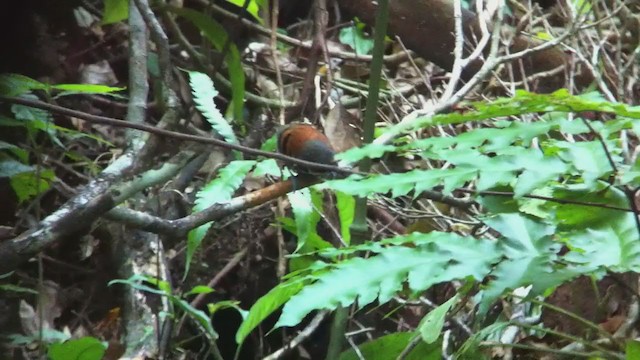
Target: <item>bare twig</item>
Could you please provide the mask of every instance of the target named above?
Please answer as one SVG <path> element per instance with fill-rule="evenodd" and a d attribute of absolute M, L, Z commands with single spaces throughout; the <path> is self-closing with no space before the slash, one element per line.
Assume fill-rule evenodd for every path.
<path fill-rule="evenodd" d="M 418 118 L 425 116 L 432 116 L 445 110 L 457 103 L 477 85 L 492 71 L 500 64 L 522 58 L 537 52 L 552 48 L 560 44 L 566 39 L 573 35 L 580 30 L 580 21 L 576 20 L 569 29 L 559 36 L 551 40 L 534 47 L 515 53 L 498 56 L 498 51 L 500 39 L 500 33 L 503 15 L 503 10 L 500 8 L 496 10 L 497 18 L 493 27 L 491 47 L 491 51 L 481 68 L 467 83 L 451 96 L 443 99 L 434 105 L 426 109 L 422 109 L 418 110 L 406 117 L 398 124 L 393 127 L 375 140 L 375 143 L 382 144 L 387 143 L 406 129 L 410 128 L 412 123 Z M 503 2 L 499 2 L 499 7 L 504 6 Z"/>
<path fill-rule="evenodd" d="M 206 285 L 210 288 L 215 288 L 220 281 L 225 276 L 239 264 L 246 255 L 249 249 L 245 248 L 236 253 L 233 257 Z M 199 308 L 204 301 L 207 295 L 206 293 L 199 293 L 189 304 L 194 308 Z M 188 314 L 184 314 L 176 328 L 176 334 L 180 334 L 182 328 Z"/>
<path fill-rule="evenodd" d="M 344 51 L 330 50 L 329 55 L 339 58 L 349 60 L 363 61 L 368 62 L 372 61 L 372 55 L 362 55 Z M 302 41 L 277 32 L 276 36 L 278 40 L 289 45 L 308 49 L 312 49 L 312 43 Z M 241 21 L 242 25 L 259 33 L 264 35 L 271 36 L 272 30 L 266 28 L 260 25 L 243 18 Z M 233 18 L 235 14 L 205 0 L 198 0 L 196 1 L 203 5 L 208 6 L 215 12 L 226 17 Z M 395 54 L 384 56 L 383 61 L 389 63 L 397 63 L 406 60 L 408 53 L 400 52 Z"/>
<path fill-rule="evenodd" d="M 185 141 L 192 141 L 202 143 L 209 144 L 231 150 L 236 150 L 246 154 L 271 158 L 278 159 L 290 164 L 297 164 L 306 168 L 317 170 L 332 171 L 340 173 L 355 174 L 363 174 L 359 172 L 341 167 L 307 161 L 295 158 L 278 153 L 269 152 L 223 141 L 218 139 L 176 132 L 140 123 L 133 123 L 117 119 L 101 116 L 92 115 L 79 111 L 30 99 L 6 97 L 0 96 L 0 102 L 14 103 L 37 108 L 60 114 L 74 117 L 95 123 L 140 130 L 150 133 Z"/>
<path fill-rule="evenodd" d="M 302 331 L 291 340 L 288 344 L 269 355 L 263 358 L 263 360 L 273 360 L 278 359 L 282 356 L 296 347 L 300 344 L 314 332 L 328 313 L 327 311 L 320 311 Z"/>
<path fill-rule="evenodd" d="M 277 45 L 277 30 L 279 15 L 279 0 L 273 0 L 271 7 L 271 27 L 270 46 L 274 64 L 274 69 L 276 74 L 276 78 L 278 86 L 278 94 L 282 109 L 279 112 L 279 116 L 278 116 L 280 125 L 284 125 L 285 123 L 284 111 L 282 110 L 284 107 L 284 89 L 281 71 L 280 66 L 279 55 L 279 51 Z"/>

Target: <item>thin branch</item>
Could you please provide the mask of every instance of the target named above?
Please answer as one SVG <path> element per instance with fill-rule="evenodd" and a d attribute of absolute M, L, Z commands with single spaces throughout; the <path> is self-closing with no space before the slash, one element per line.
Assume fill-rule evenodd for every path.
<path fill-rule="evenodd" d="M 526 198 L 543 200 L 563 204 L 568 204 L 585 206 L 603 208 L 613 210 L 628 212 L 633 212 L 634 210 L 630 208 L 619 207 L 617 206 L 599 203 L 581 201 L 575 200 L 555 198 L 551 197 L 530 194 L 528 195 L 523 195 L 522 197 Z M 457 191 L 472 194 L 488 196 L 495 196 L 514 197 L 514 193 L 505 191 L 480 191 L 463 188 L 458 188 L 454 190 Z"/>
<path fill-rule="evenodd" d="M 277 30 L 279 15 L 279 9 L 280 7 L 279 0 L 272 0 L 271 21 L 271 28 L 270 45 L 274 66 L 278 88 L 278 94 L 281 107 L 278 118 L 280 125 L 285 125 L 285 113 L 282 109 L 284 109 L 284 88 L 279 57 L 279 52 L 277 44 Z"/>
<path fill-rule="evenodd" d="M 248 248 L 244 248 L 236 253 L 230 261 L 211 279 L 207 285 L 210 288 L 215 288 L 220 281 L 225 276 L 239 264 L 246 255 L 248 251 Z M 190 302 L 190 306 L 194 308 L 199 308 L 207 297 L 207 293 L 200 293 Z M 186 321 L 187 315 L 185 312 L 180 320 L 176 328 L 176 334 L 180 334 L 185 321 Z"/>
<path fill-rule="evenodd" d="M 303 160 L 277 153 L 264 151 L 236 144 L 231 144 L 219 139 L 176 132 L 140 123 L 134 123 L 108 117 L 93 115 L 40 101 L 23 98 L 5 97 L 0 95 L 0 102 L 14 103 L 45 110 L 64 115 L 74 117 L 94 123 L 103 124 L 120 127 L 141 130 L 146 132 L 179 140 L 209 144 L 229 150 L 236 150 L 246 154 L 276 159 L 281 160 L 290 164 L 296 164 L 309 169 L 349 174 L 356 174 L 365 175 L 363 173 L 342 167 L 312 162 Z"/>
<path fill-rule="evenodd" d="M 168 220 L 142 212 L 120 207 L 110 211 L 108 215 L 110 219 L 156 233 L 170 234 L 178 236 L 200 225 L 267 202 L 294 190 L 289 181 L 285 181 L 230 200 L 229 202 L 216 204 L 204 211 L 192 214 L 179 219 Z M 556 203 L 595 207 L 628 212 L 632 212 L 632 209 L 605 204 L 565 199 L 560 199 L 537 195 L 523 195 L 524 198 L 538 199 Z M 475 202 L 470 200 L 458 199 L 440 194 L 432 190 L 426 198 L 445 203 L 455 207 L 466 209 Z M 498 191 L 478 191 L 459 187 L 456 191 L 476 195 L 514 197 L 514 192 Z M 312 185 L 312 183 L 305 183 L 298 181 L 297 189 Z"/>
<path fill-rule="evenodd" d="M 461 0 L 454 0 L 454 5 L 455 35 L 454 58 L 454 62 L 452 67 L 451 76 L 449 81 L 441 98 L 441 101 L 445 101 L 451 97 L 457 86 L 463 69 L 468 63 L 463 57 L 463 52 L 464 36 L 462 24 L 462 19 Z"/>
<path fill-rule="evenodd" d="M 615 176 L 619 173 L 617 166 L 605 141 L 601 135 L 593 128 L 589 120 L 582 118 L 583 123 L 588 127 L 590 131 L 598 140 L 601 145 Z M 639 210 L 635 200 L 636 194 L 636 190 L 632 189 L 627 185 L 624 185 L 623 187 L 625 195 L 629 203 L 630 208 L 632 209 L 637 231 L 637 232 L 640 237 L 640 223 Z"/>
<path fill-rule="evenodd" d="M 362 55 L 350 52 L 335 50 L 329 50 L 329 54 L 333 57 L 349 60 L 354 60 L 358 61 L 371 62 L 373 58 L 371 55 Z M 297 39 L 280 33 L 275 33 L 278 40 L 289 45 L 307 49 L 311 49 L 312 45 L 308 42 L 302 41 Z M 272 32 L 271 30 L 246 19 L 241 19 L 241 24 L 246 27 L 266 36 L 271 36 Z M 209 6 L 215 12 L 229 18 L 235 18 L 235 14 L 222 8 L 220 6 L 212 4 L 206 0 L 196 0 L 202 5 Z M 411 53 L 400 52 L 392 55 L 387 55 L 382 58 L 385 63 L 398 63 L 404 61 Z"/>
<path fill-rule="evenodd" d="M 389 129 L 373 142 L 377 144 L 385 144 L 389 142 L 403 131 L 411 127 L 412 123 L 422 116 L 432 116 L 445 110 L 450 108 L 457 103 L 489 74 L 499 63 L 497 54 L 498 54 L 500 39 L 500 30 L 502 25 L 503 15 L 502 7 L 504 2 L 500 2 L 499 8 L 497 11 L 498 17 L 494 26 L 492 34 L 492 39 L 490 51 L 488 58 L 477 73 L 461 88 L 457 92 L 447 99 L 440 101 L 431 108 L 416 111 L 403 119 L 400 123 Z"/>
<path fill-rule="evenodd" d="M 109 212 L 108 217 L 113 220 L 140 228 L 146 231 L 176 236 L 182 236 L 192 229 L 201 225 L 256 206 L 264 204 L 269 201 L 273 200 L 293 190 L 293 186 L 291 180 L 286 180 L 261 189 L 232 199 L 227 202 L 215 204 L 204 210 L 178 219 L 168 220 L 149 214 L 125 208 L 117 208 Z M 303 178 L 296 179 L 296 189 L 298 190 L 312 185 L 318 182 L 318 180 Z"/>
<path fill-rule="evenodd" d="M 282 356 L 296 347 L 312 334 L 318 327 L 322 321 L 328 313 L 328 311 L 320 311 L 311 321 L 308 326 L 292 339 L 288 344 L 269 355 L 263 358 L 263 360 L 273 360 L 278 359 Z"/>
<path fill-rule="evenodd" d="M 157 18 L 150 8 L 147 0 L 135 0 L 137 6 L 146 23 L 150 30 L 151 35 L 158 49 L 158 63 L 160 71 L 162 88 L 162 99 L 165 104 L 170 107 L 178 106 L 179 103 L 174 92 L 171 90 L 172 80 L 172 69 L 170 55 L 168 38 Z"/>
<path fill-rule="evenodd" d="M 578 20 L 573 23 L 572 27 L 562 34 L 554 39 L 531 48 L 516 53 L 498 56 L 498 52 L 500 40 L 500 32 L 503 19 L 503 9 L 504 3 L 500 0 L 498 9 L 496 10 L 497 18 L 493 26 L 491 48 L 489 55 L 479 71 L 462 87 L 454 94 L 448 98 L 444 98 L 436 104 L 426 109 L 418 110 L 406 117 L 400 122 L 376 139 L 375 143 L 380 144 L 386 144 L 406 129 L 410 128 L 412 123 L 418 118 L 426 116 L 432 116 L 445 110 L 457 103 L 485 78 L 492 71 L 500 64 L 522 58 L 531 54 L 554 47 L 560 44 L 565 40 L 579 31 L 581 22 Z"/>

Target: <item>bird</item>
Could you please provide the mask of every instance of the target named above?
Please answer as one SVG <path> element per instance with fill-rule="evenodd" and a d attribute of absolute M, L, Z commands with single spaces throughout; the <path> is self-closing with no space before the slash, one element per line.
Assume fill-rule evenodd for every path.
<path fill-rule="evenodd" d="M 277 148 L 280 153 L 302 160 L 329 165 L 336 165 L 334 157 L 335 151 L 327 137 L 320 131 L 312 125 L 303 123 L 292 123 L 278 130 L 277 137 Z M 305 174 L 320 175 L 317 171 L 312 172 L 308 169 L 298 166 L 296 170 L 301 174 Z"/>

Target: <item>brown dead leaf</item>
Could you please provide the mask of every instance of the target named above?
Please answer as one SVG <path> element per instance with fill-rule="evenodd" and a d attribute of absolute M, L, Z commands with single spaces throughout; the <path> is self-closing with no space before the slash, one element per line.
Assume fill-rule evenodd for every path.
<path fill-rule="evenodd" d="M 104 339 L 116 339 L 120 336 L 121 315 L 121 311 L 119 307 L 115 307 L 110 310 L 100 322 L 99 321 L 95 328 L 95 332 L 99 334 Z"/>
<path fill-rule="evenodd" d="M 266 185 L 265 177 L 261 176 L 262 177 L 258 177 L 249 175 L 250 176 L 245 177 L 245 179 L 243 183 L 243 187 L 249 192 L 264 188 Z"/>
<path fill-rule="evenodd" d="M 54 320 L 60 316 L 62 311 L 60 304 L 60 286 L 51 280 L 45 280 L 39 294 L 39 302 L 38 306 L 42 306 L 41 312 L 43 316 L 42 323 L 41 323 L 38 311 L 26 301 L 21 300 L 19 304 L 19 315 L 23 332 L 27 335 L 35 336 L 39 333 L 40 329 L 52 329 L 54 326 Z"/>
<path fill-rule="evenodd" d="M 354 80 L 359 80 L 364 78 L 370 74 L 370 68 L 365 63 L 359 62 L 349 61 L 345 61 L 342 65 L 340 69 L 340 74 L 342 78 Z"/>
<path fill-rule="evenodd" d="M 339 102 L 334 108 L 330 110 L 324 126 L 325 134 L 329 139 L 336 152 L 342 152 L 354 147 L 358 147 L 361 145 L 361 141 L 359 132 L 355 126 L 359 123 L 359 119 L 347 111 Z"/>
<path fill-rule="evenodd" d="M 611 334 L 614 334 L 622 324 L 625 320 L 625 316 L 620 315 L 616 315 L 607 319 L 603 322 L 599 324 L 599 327 Z"/>
<path fill-rule="evenodd" d="M 106 60 L 103 60 L 93 64 L 83 65 L 80 68 L 80 82 L 88 84 L 113 85 L 117 84 L 118 80 L 113 70 L 110 65 Z"/>
<path fill-rule="evenodd" d="M 103 359 L 106 360 L 114 360 L 121 359 L 121 357 L 126 351 L 126 347 L 121 343 L 117 341 L 113 340 L 108 342 L 108 345 L 107 349 L 104 354 Z"/>
<path fill-rule="evenodd" d="M 28 303 L 24 300 L 21 300 L 19 304 L 19 315 L 23 332 L 27 335 L 36 335 L 38 332 L 38 327 L 37 314 L 34 308 Z"/>

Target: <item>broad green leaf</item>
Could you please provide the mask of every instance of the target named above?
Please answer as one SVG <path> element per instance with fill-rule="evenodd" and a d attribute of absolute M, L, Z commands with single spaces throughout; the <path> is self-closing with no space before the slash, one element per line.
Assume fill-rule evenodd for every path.
<path fill-rule="evenodd" d="M 59 343 L 53 344 L 49 347 L 47 355 L 52 360 L 100 360 L 102 359 L 107 348 L 106 344 L 93 337 L 84 337 L 82 338 L 69 340 L 63 343 Z"/>
<path fill-rule="evenodd" d="M 0 74 L 0 95 L 5 96 L 17 96 L 25 94 L 30 92 L 34 90 L 46 89 L 47 85 L 40 82 L 36 80 L 23 75 L 17 74 Z"/>
<path fill-rule="evenodd" d="M 530 215 L 536 217 L 540 219 L 551 219 L 553 210 L 549 209 L 546 201 L 541 199 L 527 198 L 518 199 L 518 209 L 514 209 L 504 212 L 515 212 L 518 210 L 526 215 Z M 531 195 L 541 196 L 548 197 L 552 197 L 553 191 L 550 186 L 546 186 L 535 190 L 531 192 Z"/>
<path fill-rule="evenodd" d="M 194 101 L 198 110 L 202 113 L 206 120 L 210 123 L 214 130 L 228 142 L 234 144 L 238 144 L 238 140 L 235 135 L 232 128 L 217 108 L 213 100 L 218 94 L 210 78 L 205 74 L 199 72 L 191 71 L 188 72 Z"/>
<path fill-rule="evenodd" d="M 640 342 L 636 340 L 629 340 L 626 342 L 625 351 L 626 359 L 640 359 Z"/>
<path fill-rule="evenodd" d="M 573 0 L 572 3 L 579 15 L 583 15 L 589 13 L 592 9 L 592 2 L 587 0 Z"/>
<path fill-rule="evenodd" d="M 246 338 L 261 322 L 278 309 L 287 301 L 304 287 L 305 282 L 298 279 L 282 283 L 272 289 L 265 295 L 256 301 L 249 311 L 249 313 L 243 321 L 236 334 L 236 342 L 241 345 Z"/>
<path fill-rule="evenodd" d="M 399 153 L 422 150 L 426 156 L 432 158 L 436 154 L 440 154 L 439 158 L 449 161 L 451 160 L 442 154 L 443 150 L 466 155 L 468 150 L 478 150 L 483 153 L 493 153 L 504 154 L 506 149 L 515 146 L 529 148 L 533 139 L 544 135 L 551 136 L 553 131 L 560 131 L 571 134 L 579 134 L 591 132 L 589 128 L 580 120 L 569 121 L 565 112 L 548 112 L 541 117 L 546 120 L 528 123 L 522 122 L 494 122 L 495 128 L 480 128 L 465 132 L 452 137 L 431 137 L 410 142 L 405 145 L 391 145 L 371 144 L 358 148 L 354 148 L 337 155 L 336 158 L 350 163 L 354 163 L 366 157 L 377 158 L 388 152 L 395 152 Z M 454 113 L 438 115 L 434 118 L 443 123 L 452 122 L 486 120 L 492 118 L 480 111 L 470 111 L 463 115 Z M 606 126 L 599 126 L 597 122 L 591 125 L 604 136 L 622 128 L 630 128 L 634 120 L 621 118 L 609 121 Z M 526 109 L 513 108 L 513 113 L 505 113 L 505 115 L 517 115 L 527 113 Z M 492 107 L 473 103 L 479 108 L 485 110 Z M 503 106 L 499 106 L 495 111 L 504 111 Z M 507 101 L 515 101 L 508 98 Z"/>
<path fill-rule="evenodd" d="M 127 19 L 129 14 L 129 7 L 128 9 L 129 1 L 127 0 L 104 0 L 105 4 L 102 22 L 105 25 L 115 23 Z"/>
<path fill-rule="evenodd" d="M 14 104 L 11 109 L 17 119 L 31 121 L 29 122 L 41 121 L 45 125 L 36 125 L 35 129 L 36 128 L 40 130 L 45 130 L 45 128 L 53 128 L 53 125 L 51 121 L 51 115 L 47 111 L 22 105 Z M 30 95 L 29 98 L 36 100 L 38 99 Z"/>
<path fill-rule="evenodd" d="M 347 350 L 340 355 L 339 360 L 358 360 L 362 358 L 369 360 L 381 360 L 396 359 L 409 344 L 416 334 L 412 332 L 400 332 L 381 336 L 373 340 L 358 345 L 358 349 L 361 356 L 353 349 Z M 411 350 L 403 359 L 410 360 L 438 360 L 442 358 L 441 350 L 442 346 L 439 341 L 429 344 L 421 342 Z"/>
<path fill-rule="evenodd" d="M 155 288 L 147 284 L 149 280 L 153 280 L 154 278 L 137 274 L 135 274 L 130 277 L 126 279 L 117 279 L 109 281 L 108 285 L 121 284 L 127 285 L 137 290 L 147 292 L 158 295 L 165 296 L 171 294 L 163 290 Z"/>
<path fill-rule="evenodd" d="M 525 170 L 518 176 L 514 190 L 514 198 L 520 198 L 523 196 L 528 195 L 543 187 L 553 180 L 558 178 L 567 168 L 564 164 L 559 161 L 547 161 L 548 167 L 540 167 L 536 169 L 529 169 Z"/>
<path fill-rule="evenodd" d="M 21 173 L 30 172 L 34 172 L 36 168 L 11 159 L 5 159 L 0 162 L 0 177 L 7 177 L 11 178 Z"/>
<path fill-rule="evenodd" d="M 266 9 L 265 8 L 264 0 L 226 0 L 227 2 L 235 5 L 243 9 L 245 1 L 248 1 L 248 5 L 246 7 L 246 11 L 257 21 L 262 24 L 264 22 L 260 16 L 260 8 Z"/>
<path fill-rule="evenodd" d="M 274 134 L 265 141 L 262 145 L 260 149 L 264 151 L 274 152 L 277 151 L 277 134 Z"/>
<path fill-rule="evenodd" d="M 125 90 L 125 88 L 121 87 L 112 87 L 104 85 L 90 84 L 57 84 L 50 87 L 53 89 L 60 90 L 64 91 L 66 95 L 73 94 L 109 94 Z"/>
<path fill-rule="evenodd" d="M 209 16 L 191 9 L 171 7 L 166 7 L 171 11 L 191 21 L 204 35 L 214 46 L 217 50 L 221 51 L 227 46 L 226 59 L 231 85 L 234 120 L 241 122 L 243 121 L 243 113 L 245 89 L 245 76 L 241 61 L 240 53 L 235 44 L 227 42 L 228 36 L 224 28 L 217 22 Z"/>
<path fill-rule="evenodd" d="M 13 118 L 8 117 L 1 114 L 0 115 L 0 126 L 7 127 L 24 127 L 26 126 L 24 121 L 20 121 Z"/>
<path fill-rule="evenodd" d="M 11 334 L 7 335 L 7 339 L 10 340 L 9 344 L 17 346 L 22 346 L 27 345 L 38 342 L 51 343 L 59 342 L 63 342 L 70 339 L 70 334 L 65 333 L 57 330 L 44 328 L 42 332 L 42 338 L 41 340 L 38 334 L 27 336 L 19 334 Z"/>
<path fill-rule="evenodd" d="M 574 267 L 563 267 L 556 262 L 557 258 L 550 248 L 546 253 L 542 253 L 529 256 L 522 254 L 522 256 L 510 258 L 499 263 L 491 274 L 494 279 L 488 283 L 480 294 L 480 303 L 478 313 L 485 314 L 488 310 L 493 302 L 507 291 L 526 286 L 533 286 L 529 294 L 533 296 L 542 294 L 547 290 L 557 286 L 585 272 L 583 269 Z"/>
<path fill-rule="evenodd" d="M 189 291 L 182 296 L 186 296 L 185 297 L 190 295 L 201 294 L 206 294 L 214 292 L 214 291 L 215 290 L 208 286 L 202 285 L 199 285 L 195 286 Z"/>
<path fill-rule="evenodd" d="M 537 31 L 536 36 L 539 40 L 548 41 L 552 40 L 553 38 L 553 36 L 547 32 L 538 32 Z"/>
<path fill-rule="evenodd" d="M 435 343 L 440 336 L 444 325 L 446 314 L 457 300 L 458 296 L 455 296 L 450 299 L 441 305 L 440 305 L 428 313 L 421 321 L 420 325 L 418 326 L 418 330 L 422 338 L 426 343 L 431 344 Z"/>
<path fill-rule="evenodd" d="M 237 310 L 244 320 L 248 312 L 240 308 L 238 305 L 241 302 L 237 301 L 227 300 L 225 301 L 220 301 L 213 303 L 208 303 L 207 308 L 209 315 L 212 316 L 218 311 L 226 309 L 232 309 Z"/>
<path fill-rule="evenodd" d="M 522 171 L 518 177 L 514 189 L 514 197 L 517 198 L 531 193 L 538 189 L 543 187 L 550 182 L 557 179 L 569 170 L 569 165 L 554 157 L 544 156 L 540 151 L 534 150 L 526 150 L 513 157 L 514 161 L 521 166 Z"/>
<path fill-rule="evenodd" d="M 620 185 L 625 185 L 630 184 L 634 187 L 640 187 L 640 157 L 636 157 L 635 161 L 632 165 L 627 164 L 623 164 L 618 166 L 619 173 L 623 173 L 619 177 L 619 181 Z M 636 134 L 640 133 L 640 129 L 636 132 Z"/>
<path fill-rule="evenodd" d="M 197 322 L 202 329 L 205 333 L 210 339 L 215 340 L 219 337 L 218 333 L 215 331 L 212 325 L 208 314 L 201 310 L 195 308 L 187 301 L 179 298 L 173 295 L 168 295 L 169 298 L 175 306 L 183 311 Z"/>
<path fill-rule="evenodd" d="M 353 196 L 340 192 L 336 192 L 336 205 L 338 212 L 340 223 L 340 230 L 342 239 L 346 245 L 350 245 L 351 236 L 351 232 L 350 227 L 353 223 L 355 211 L 355 199 Z"/>
<path fill-rule="evenodd" d="M 38 173 L 37 171 L 27 172 L 22 172 L 11 177 L 10 181 L 12 188 L 16 194 L 20 203 L 21 203 L 38 195 L 43 193 L 49 189 L 51 183 L 55 177 L 55 173 L 50 169 L 42 169 Z"/>
<path fill-rule="evenodd" d="M 172 289 L 170 283 L 164 280 L 161 280 L 157 278 L 150 276 L 143 276 L 142 279 L 147 282 L 154 286 L 156 286 L 159 290 L 168 295 L 172 295 Z"/>
<path fill-rule="evenodd" d="M 38 291 L 33 289 L 15 285 L 11 284 L 0 284 L 0 291 L 19 293 L 26 293 L 36 295 L 40 294 L 39 293 Z"/>
<path fill-rule="evenodd" d="M 62 148 L 64 148 L 64 146 L 57 136 L 56 130 L 57 128 L 53 122 L 50 113 L 44 110 L 16 104 L 14 104 L 10 107 L 12 112 L 18 120 L 24 120 L 27 128 L 33 137 L 37 131 L 41 131 L 47 133 L 53 142 Z M 23 96 L 30 99 L 39 100 L 35 95 L 26 94 Z"/>
<path fill-rule="evenodd" d="M 76 93 L 99 94 L 107 94 L 123 90 L 126 88 L 112 87 L 103 85 L 85 84 L 61 84 L 49 85 L 19 74 L 0 74 L 0 94 L 6 96 L 16 96 L 24 94 L 34 90 L 47 90 L 54 89 L 76 94 Z M 125 5 L 128 3 L 124 0 Z"/>
<path fill-rule="evenodd" d="M 333 248 L 333 245 L 327 241 L 321 238 L 316 231 L 311 231 L 306 239 L 305 243 L 302 246 L 298 251 L 290 256 L 294 260 L 300 256 L 309 254 L 320 250 L 329 248 Z M 294 219 L 286 218 L 278 218 L 277 220 L 281 223 L 282 227 L 287 231 L 295 235 L 296 235 L 300 232 L 297 229 L 297 224 Z"/>
<path fill-rule="evenodd" d="M 17 146 L 13 144 L 3 141 L 0 140 L 0 150 L 7 150 L 12 153 L 17 157 L 24 163 L 28 162 L 28 151 Z"/>
<path fill-rule="evenodd" d="M 505 196 L 484 195 L 476 197 L 476 201 L 484 207 L 488 212 L 493 214 L 510 213 L 518 212 L 519 208 L 518 200 L 511 197 Z M 491 190 L 498 191 L 509 191 L 510 189 L 506 187 L 499 187 Z"/>
<path fill-rule="evenodd" d="M 373 47 L 373 39 L 369 38 L 365 35 L 362 27 L 357 27 L 356 24 L 348 27 L 342 28 L 339 33 L 339 39 L 341 43 L 349 46 L 354 49 L 357 54 L 362 55 L 367 55 L 372 51 Z"/>
<path fill-rule="evenodd" d="M 90 139 L 102 145 L 109 147 L 115 147 L 114 144 L 102 138 L 98 135 L 87 133 L 72 129 L 66 128 L 60 126 L 54 125 L 53 128 L 56 132 L 62 134 L 69 140 L 85 139 Z M 95 168 L 100 168 L 95 164 L 86 166 L 90 167 Z M 65 150 L 65 155 L 72 150 Z M 84 157 L 85 161 L 88 158 Z"/>

